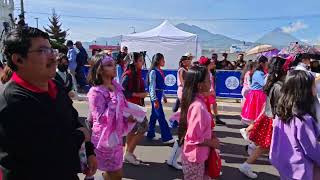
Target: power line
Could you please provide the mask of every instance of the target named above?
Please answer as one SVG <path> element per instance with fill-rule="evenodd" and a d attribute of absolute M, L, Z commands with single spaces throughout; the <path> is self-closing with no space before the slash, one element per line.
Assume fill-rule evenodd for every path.
<path fill-rule="evenodd" d="M 279 20 L 300 19 L 320 18 L 320 14 L 310 14 L 312 15 L 308 15 L 288 16 L 282 16 L 266 17 L 262 17 L 242 18 L 189 18 L 167 18 L 174 21 L 225 21 L 266 21 Z M 68 14 L 60 14 L 60 16 L 65 17 L 77 18 L 88 19 L 112 20 L 123 20 L 144 21 L 157 21 L 167 19 L 165 18 L 149 18 L 129 17 L 108 17 L 88 16 L 70 15 Z M 51 15 L 53 15 L 51 13 L 41 12 L 28 11 L 24 13 L 34 14 Z"/>

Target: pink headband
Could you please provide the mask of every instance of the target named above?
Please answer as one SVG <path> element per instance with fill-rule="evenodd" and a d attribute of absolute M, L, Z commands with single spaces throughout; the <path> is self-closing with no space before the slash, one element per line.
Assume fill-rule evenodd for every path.
<path fill-rule="evenodd" d="M 105 56 L 102 60 L 102 62 L 101 62 L 103 65 L 111 61 L 113 61 L 113 58 L 110 56 Z"/>

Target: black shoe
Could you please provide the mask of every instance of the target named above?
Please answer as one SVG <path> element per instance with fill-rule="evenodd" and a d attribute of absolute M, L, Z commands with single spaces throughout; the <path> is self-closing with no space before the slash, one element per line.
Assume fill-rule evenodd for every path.
<path fill-rule="evenodd" d="M 216 122 L 215 120 L 216 124 L 221 125 L 226 125 L 226 123 L 220 120 L 220 119 L 217 115 L 216 118 Z"/>

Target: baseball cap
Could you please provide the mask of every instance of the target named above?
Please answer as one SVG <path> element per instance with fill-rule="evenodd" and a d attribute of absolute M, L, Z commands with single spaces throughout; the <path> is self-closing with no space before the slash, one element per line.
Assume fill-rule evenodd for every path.
<path fill-rule="evenodd" d="M 187 52 L 187 54 L 186 52 L 184 56 L 190 57 L 194 57 L 191 52 Z"/>

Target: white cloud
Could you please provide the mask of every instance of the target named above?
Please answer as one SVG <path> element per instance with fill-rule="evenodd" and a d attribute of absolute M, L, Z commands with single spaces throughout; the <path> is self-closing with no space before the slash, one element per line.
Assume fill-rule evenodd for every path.
<path fill-rule="evenodd" d="M 295 22 L 290 24 L 291 25 L 282 27 L 282 31 L 286 33 L 291 33 L 299 31 L 299 30 L 308 28 L 308 25 L 307 25 L 301 21 L 300 22 L 299 20 Z"/>

